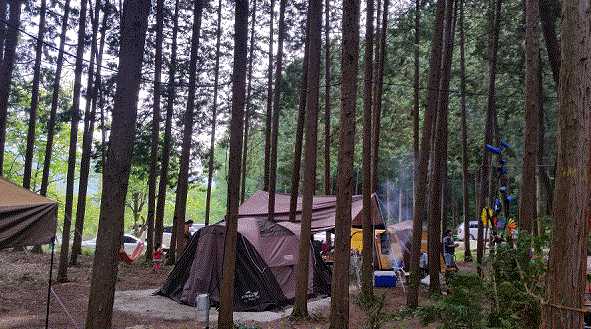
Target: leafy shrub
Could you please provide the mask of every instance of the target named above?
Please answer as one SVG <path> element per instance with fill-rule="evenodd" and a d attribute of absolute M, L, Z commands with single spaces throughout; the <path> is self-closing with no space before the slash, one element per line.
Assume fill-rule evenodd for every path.
<path fill-rule="evenodd" d="M 441 321 L 441 328 L 494 328 L 513 329 L 538 328 L 541 320 L 541 298 L 544 294 L 544 287 L 543 276 L 545 269 L 544 259 L 539 255 L 534 255 L 533 250 L 542 250 L 546 242 L 543 238 L 534 238 L 522 233 L 519 238 L 513 245 L 506 243 L 497 246 L 490 254 L 485 263 L 485 268 L 489 269 L 483 278 L 474 273 L 458 273 L 448 277 L 449 294 L 436 298 L 433 304 L 422 307 L 418 310 L 418 315 L 425 324 Z"/>

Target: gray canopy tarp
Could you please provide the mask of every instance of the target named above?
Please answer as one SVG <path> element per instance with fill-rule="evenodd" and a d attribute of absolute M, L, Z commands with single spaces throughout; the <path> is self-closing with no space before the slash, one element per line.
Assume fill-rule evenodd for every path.
<path fill-rule="evenodd" d="M 0 177 L 0 249 L 36 245 L 49 243 L 55 235 L 56 229 L 57 203 L 54 201 L 18 186 L 2 177 Z"/>

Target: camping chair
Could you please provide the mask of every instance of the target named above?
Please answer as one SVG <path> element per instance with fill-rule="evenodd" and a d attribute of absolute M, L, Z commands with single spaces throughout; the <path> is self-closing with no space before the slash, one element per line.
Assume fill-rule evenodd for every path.
<path fill-rule="evenodd" d="M 139 241 L 136 246 L 131 255 L 127 255 L 127 254 L 124 249 L 120 249 L 118 253 L 120 261 L 122 261 L 129 265 L 131 264 L 141 256 L 144 250 L 144 243 L 141 241 Z"/>

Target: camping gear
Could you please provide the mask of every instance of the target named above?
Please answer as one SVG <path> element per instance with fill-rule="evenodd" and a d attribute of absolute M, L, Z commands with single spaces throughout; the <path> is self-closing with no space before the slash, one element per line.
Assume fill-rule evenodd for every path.
<path fill-rule="evenodd" d="M 380 287 L 391 288 L 396 287 L 397 279 L 396 272 L 394 271 L 374 271 L 374 283 L 375 287 Z"/>
<path fill-rule="evenodd" d="M 275 209 L 272 222 L 268 218 L 268 192 L 259 191 L 244 202 L 239 209 L 237 254 L 236 259 L 236 279 L 234 297 L 234 311 L 262 311 L 287 305 L 295 298 L 296 268 L 298 261 L 301 218 L 301 198 L 299 198 L 295 221 L 289 221 L 290 194 L 276 194 Z M 221 283 L 222 263 L 226 226 L 222 223 L 205 227 L 196 232 L 164 284 L 156 293 L 170 298 L 184 304 L 193 305 L 198 294 L 209 293 L 211 305 L 219 305 L 219 288 Z M 309 295 L 330 295 L 331 271 L 320 256 L 319 249 L 312 245 L 310 249 L 308 291 Z M 313 200 L 311 229 L 314 234 L 334 229 L 336 213 L 336 196 L 315 196 Z M 362 196 L 354 196 L 352 207 L 352 226 L 362 227 Z M 372 220 L 376 229 L 385 228 L 377 197 L 374 193 L 372 197 Z"/>
<path fill-rule="evenodd" d="M 196 297 L 195 302 L 197 313 L 197 321 L 202 324 L 205 324 L 205 328 L 208 329 L 209 327 L 209 309 L 210 311 L 209 295 L 207 294 L 200 294 Z"/>
<path fill-rule="evenodd" d="M 120 261 L 122 261 L 129 265 L 131 264 L 141 256 L 144 250 L 144 243 L 141 241 L 139 241 L 133 251 L 131 255 L 128 255 L 123 248 L 120 249 L 118 253 Z"/>
<path fill-rule="evenodd" d="M 46 306 L 45 328 L 48 329 L 49 319 L 49 311 L 54 258 L 55 248 L 55 237 L 57 218 L 57 202 L 23 188 L 11 182 L 0 176 L 0 249 L 19 247 L 23 247 L 51 243 L 51 255 L 49 267 L 49 273 Z"/>
<path fill-rule="evenodd" d="M 261 251 L 254 247 L 261 244 L 247 238 L 244 233 L 244 225 L 240 225 L 244 220 L 240 220 L 237 239 L 236 256 L 236 272 L 234 298 L 234 311 L 263 311 L 287 305 L 295 296 L 295 265 L 297 261 L 297 238 L 287 235 L 289 232 L 279 230 L 276 226 L 272 226 L 276 231 L 272 229 L 263 231 L 270 239 L 282 240 L 286 242 L 284 246 L 274 245 L 267 246 L 266 252 L 267 262 L 263 257 Z M 223 268 L 223 258 L 226 229 L 225 225 L 208 225 L 194 234 L 163 286 L 156 294 L 168 297 L 180 303 L 195 306 L 195 297 L 200 294 L 206 293 L 210 294 L 210 303 L 215 306 L 219 305 L 220 291 Z M 316 257 L 310 257 L 310 274 L 317 272 L 320 265 Z M 316 285 L 319 276 L 317 273 L 309 282 L 309 293 L 315 292 L 311 289 Z M 324 289 L 319 289 L 323 293 L 330 290 L 330 281 L 324 280 L 321 284 Z M 258 229 L 257 223 L 244 221 L 245 225 L 253 225 L 253 231 Z M 326 267 L 321 271 L 329 271 Z M 271 242 L 266 240 L 262 244 Z M 273 264 L 272 268 L 269 263 Z"/>
<path fill-rule="evenodd" d="M 56 229 L 57 202 L 49 199 L 18 186 L 0 176 L 0 249 L 9 248 L 48 244 L 55 235 Z"/>
<path fill-rule="evenodd" d="M 381 270 L 388 270 L 392 268 L 392 265 L 388 256 L 389 252 L 390 245 L 389 240 L 389 235 L 387 230 L 379 229 L 374 229 L 374 239 L 373 244 L 374 268 Z M 356 252 L 362 253 L 363 247 L 363 230 L 358 228 L 351 228 L 351 250 Z"/>

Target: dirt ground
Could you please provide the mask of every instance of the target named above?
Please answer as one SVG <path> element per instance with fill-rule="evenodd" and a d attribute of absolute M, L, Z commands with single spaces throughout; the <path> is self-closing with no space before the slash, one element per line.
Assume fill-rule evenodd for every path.
<path fill-rule="evenodd" d="M 0 328 L 29 329 L 44 328 L 47 291 L 47 284 L 50 255 L 46 254 L 40 255 L 28 252 L 0 251 Z M 52 295 L 50 307 L 49 328 L 83 328 L 87 307 L 92 258 L 87 256 L 81 256 L 81 266 L 70 267 L 68 274 L 69 282 L 61 284 L 54 283 L 53 287 L 59 298 Z M 158 273 L 152 272 L 151 268 L 139 263 L 131 265 L 121 264 L 116 288 L 119 291 L 157 289 L 165 279 L 171 267 L 165 267 Z M 149 317 L 115 310 L 113 316 L 113 328 L 132 329 L 154 329 L 167 328 L 174 329 L 197 328 L 195 320 L 182 320 L 160 319 L 157 315 Z M 313 315 L 314 321 L 294 321 L 283 319 L 265 323 L 254 323 L 255 327 L 263 329 L 281 328 L 305 329 L 328 328 L 328 319 L 329 309 L 327 307 Z M 406 301 L 401 288 L 392 289 L 376 289 L 376 293 L 385 295 L 384 311 L 389 314 L 400 310 Z M 352 301 L 356 298 L 351 295 L 350 310 L 350 328 L 363 328 L 367 319 L 365 313 Z M 386 323 L 382 328 L 423 328 L 418 320 L 410 319 L 399 322 Z M 54 278 L 58 265 L 54 265 Z"/>

